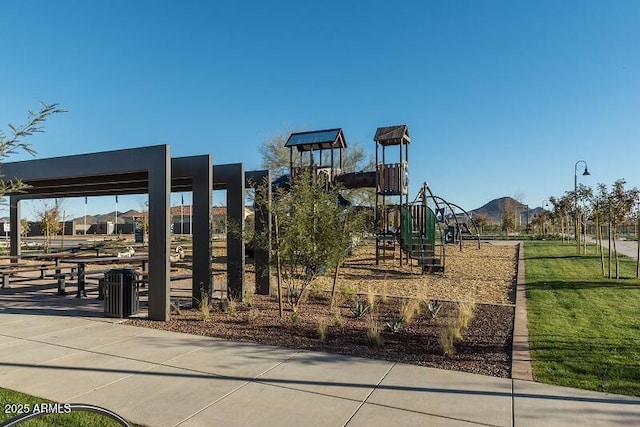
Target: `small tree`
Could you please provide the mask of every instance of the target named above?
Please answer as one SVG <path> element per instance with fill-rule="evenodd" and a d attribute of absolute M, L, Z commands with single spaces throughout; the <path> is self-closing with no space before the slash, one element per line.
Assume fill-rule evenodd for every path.
<path fill-rule="evenodd" d="M 602 248 L 602 242 L 603 238 L 602 227 L 603 222 L 607 220 L 608 216 L 608 195 L 606 187 L 604 184 L 597 184 L 597 191 L 592 200 L 592 207 L 591 207 L 593 218 L 595 225 L 597 247 L 600 256 L 601 266 L 601 272 L 603 276 L 605 276 L 604 261 L 604 254 Z M 609 261 L 610 259 L 610 248 L 609 249 Z M 609 272 L 610 270 L 610 263 L 609 265 Z"/>
<path fill-rule="evenodd" d="M 567 192 L 565 196 L 569 198 L 571 205 L 571 211 L 573 212 L 577 250 L 580 254 L 580 248 L 582 242 L 585 243 L 584 249 L 586 254 L 586 233 L 585 220 L 590 213 L 590 208 L 592 207 L 593 191 L 591 188 L 580 183 L 577 187 L 575 192 L 573 191 Z M 580 241 L 584 236 L 584 242 Z M 582 230 L 584 227 L 584 234 Z"/>
<path fill-rule="evenodd" d="M 614 183 L 610 193 L 608 194 L 607 207 L 607 213 L 613 240 L 613 248 L 615 256 L 615 263 L 616 279 L 619 279 L 619 259 L 616 246 L 616 227 L 629 217 L 638 201 L 640 195 L 640 191 L 636 188 L 625 190 L 624 186 L 627 182 L 623 179 L 619 179 Z"/>
<path fill-rule="evenodd" d="M 569 212 L 571 204 L 566 193 L 563 197 L 559 198 L 552 196 L 549 199 L 549 200 L 553 206 L 553 215 L 554 221 L 558 221 L 560 224 L 560 231 L 562 238 L 563 243 L 566 235 L 565 230 L 565 222 L 567 225 L 567 233 L 568 231 L 568 225 L 567 216 Z"/>
<path fill-rule="evenodd" d="M 483 212 L 479 212 L 479 213 L 473 215 L 473 220 L 475 224 L 478 228 L 481 235 L 484 234 L 484 227 L 491 223 L 491 219 L 487 213 Z"/>
<path fill-rule="evenodd" d="M 60 215 L 61 210 L 59 202 L 57 200 L 51 205 L 47 202 L 44 203 L 42 209 L 36 212 L 36 213 L 43 236 L 43 249 L 46 254 L 51 246 L 51 241 L 52 237 L 58 234 L 61 230 Z"/>
<path fill-rule="evenodd" d="M 319 181 L 312 179 L 310 175 L 300 175 L 294 179 L 288 191 L 279 188 L 275 193 L 269 209 L 277 226 L 277 232 L 272 236 L 275 253 L 274 262 L 279 270 L 289 306 L 295 312 L 299 311 L 304 293 L 314 280 L 332 267 L 339 266 L 344 258 L 351 243 L 351 236 L 360 230 L 362 223 L 354 219 L 353 213 L 350 207 L 341 205 L 338 200 L 338 188 L 332 186 L 328 189 Z M 253 236 L 256 245 L 263 244 L 265 236 Z"/>
<path fill-rule="evenodd" d="M 23 218 L 20 221 L 20 234 L 23 238 L 24 237 L 28 236 L 30 229 L 30 223 L 27 219 Z"/>
<path fill-rule="evenodd" d="M 516 205 L 516 201 L 512 199 L 506 199 L 502 205 L 501 210 L 501 228 L 504 233 L 508 236 L 510 230 L 515 230 L 516 226 L 516 217 L 518 214 L 518 210 Z"/>

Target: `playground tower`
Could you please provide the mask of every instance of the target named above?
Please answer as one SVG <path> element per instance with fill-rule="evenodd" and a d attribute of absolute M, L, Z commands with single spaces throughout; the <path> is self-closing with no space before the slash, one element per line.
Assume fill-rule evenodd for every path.
<path fill-rule="evenodd" d="M 302 173 L 311 172 L 311 177 L 324 179 L 329 183 L 333 182 L 334 178 L 342 173 L 343 163 L 343 151 L 347 146 L 346 140 L 341 128 L 316 131 L 292 133 L 285 144 L 285 147 L 289 148 L 290 174 L 293 179 Z M 294 165 L 294 148 L 300 155 L 296 165 Z M 308 164 L 305 165 L 305 156 L 308 157 Z M 316 160 L 316 151 L 319 157 Z M 303 153 L 309 153 L 307 156 Z M 336 166 L 336 159 L 338 162 Z"/>
<path fill-rule="evenodd" d="M 396 234 L 401 225 L 400 212 L 400 207 L 408 205 L 409 184 L 408 173 L 408 150 L 410 139 L 407 125 L 398 125 L 394 126 L 382 127 L 377 129 L 374 138 L 376 145 L 376 197 L 375 224 L 377 232 L 376 247 L 376 264 L 381 259 L 385 259 L 395 257 Z M 398 149 L 397 163 L 390 162 L 387 153 L 387 147 L 394 147 L 395 145 Z M 402 254 L 400 254 L 400 262 L 402 265 Z M 387 252 L 393 253 L 390 257 Z"/>

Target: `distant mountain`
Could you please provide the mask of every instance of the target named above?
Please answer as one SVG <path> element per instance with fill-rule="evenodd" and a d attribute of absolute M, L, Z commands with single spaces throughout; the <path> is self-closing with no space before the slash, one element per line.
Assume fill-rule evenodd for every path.
<path fill-rule="evenodd" d="M 91 215 L 86 215 L 86 224 L 97 224 L 109 222 L 114 222 L 116 215 L 116 211 L 111 211 L 113 212 L 103 214 Z M 132 209 L 124 212 L 117 212 L 117 221 L 119 224 L 130 223 L 132 222 L 132 217 L 137 216 L 141 216 L 141 212 Z M 85 220 L 85 216 L 81 216 L 73 219 L 72 221 L 77 224 L 83 224 Z"/>
<path fill-rule="evenodd" d="M 505 206 L 514 206 L 520 213 L 523 220 L 526 220 L 528 206 L 511 197 L 503 197 L 501 198 L 493 199 L 481 207 L 473 210 L 469 211 L 472 215 L 485 214 L 494 222 L 498 222 L 501 220 L 502 214 L 505 210 Z M 529 207 L 528 212 L 529 220 L 531 220 L 535 214 L 543 212 L 543 208 L 539 207 L 533 208 Z"/>

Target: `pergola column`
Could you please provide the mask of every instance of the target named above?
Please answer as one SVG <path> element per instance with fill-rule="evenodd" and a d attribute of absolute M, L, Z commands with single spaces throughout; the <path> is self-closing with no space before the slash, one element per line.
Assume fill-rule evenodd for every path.
<path fill-rule="evenodd" d="M 265 246 L 255 247 L 254 251 L 256 293 L 262 295 L 269 295 L 271 286 L 271 239 L 270 235 L 271 227 L 271 217 L 269 204 L 271 200 L 271 176 L 268 170 L 252 171 L 246 172 L 246 176 L 245 185 L 253 187 L 256 193 L 260 192 L 263 194 L 256 194 L 255 200 L 261 201 L 258 203 L 254 202 L 254 230 L 257 235 L 267 235 Z"/>
<path fill-rule="evenodd" d="M 16 196 L 10 196 L 10 229 L 9 233 L 10 239 L 10 255 L 17 256 L 21 254 L 21 241 L 20 224 L 21 220 L 20 205 L 20 198 Z"/>

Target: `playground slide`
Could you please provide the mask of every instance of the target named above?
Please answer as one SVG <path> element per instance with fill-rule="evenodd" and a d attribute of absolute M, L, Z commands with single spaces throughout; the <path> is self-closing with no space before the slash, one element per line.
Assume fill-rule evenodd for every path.
<path fill-rule="evenodd" d="M 287 192 L 290 188 L 290 175 L 286 174 L 272 181 L 272 191 L 274 192 L 281 188 Z M 344 197 L 340 194 L 338 194 L 338 203 L 342 206 L 348 207 L 352 206 L 352 202 Z"/>
<path fill-rule="evenodd" d="M 344 173 L 335 177 L 335 182 L 341 183 L 344 187 L 348 189 L 365 188 L 376 188 L 376 171 L 370 172 L 358 172 Z"/>

